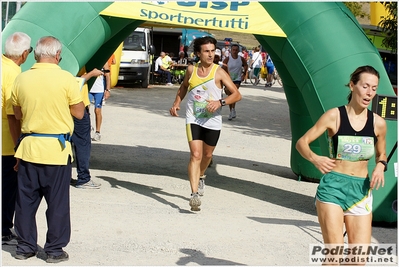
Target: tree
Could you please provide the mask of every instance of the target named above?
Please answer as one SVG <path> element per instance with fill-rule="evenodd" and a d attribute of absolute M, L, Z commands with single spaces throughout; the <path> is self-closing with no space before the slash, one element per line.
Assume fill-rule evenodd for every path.
<path fill-rule="evenodd" d="M 360 17 L 361 18 L 368 18 L 371 16 L 366 12 L 362 10 L 363 6 L 361 3 L 357 2 L 344 2 L 345 6 L 351 11 L 356 18 Z"/>
<path fill-rule="evenodd" d="M 382 43 L 386 48 L 391 49 L 393 53 L 397 53 L 397 26 L 398 28 L 397 19 L 397 2 L 384 2 L 383 4 L 388 14 L 388 15 L 381 20 L 378 25 L 386 35 L 387 36 L 383 39 Z"/>

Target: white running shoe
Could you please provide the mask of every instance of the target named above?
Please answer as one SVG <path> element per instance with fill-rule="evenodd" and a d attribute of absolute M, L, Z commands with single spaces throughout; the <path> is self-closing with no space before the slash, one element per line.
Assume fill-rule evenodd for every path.
<path fill-rule="evenodd" d="M 101 185 L 102 184 L 94 182 L 91 178 L 89 181 L 84 184 L 74 186 L 77 188 L 86 189 L 99 189 Z"/>
<path fill-rule="evenodd" d="M 204 194 L 205 185 L 205 181 L 206 175 L 204 175 L 200 176 L 200 178 L 198 188 L 198 194 L 201 196 L 205 195 Z"/>
<path fill-rule="evenodd" d="M 191 211 L 200 211 L 200 209 L 201 201 L 198 193 L 192 193 L 191 196 L 189 203 L 190 207 L 191 207 Z"/>
<path fill-rule="evenodd" d="M 101 134 L 99 132 L 95 132 L 94 137 L 91 139 L 94 141 L 101 141 Z"/>

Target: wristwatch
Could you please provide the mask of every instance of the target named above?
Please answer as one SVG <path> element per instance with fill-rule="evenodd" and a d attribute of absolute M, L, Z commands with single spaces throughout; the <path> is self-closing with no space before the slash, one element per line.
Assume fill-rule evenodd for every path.
<path fill-rule="evenodd" d="M 378 162 L 383 164 L 385 168 L 384 167 L 384 172 L 388 171 L 387 170 L 387 162 L 382 160 L 381 160 Z"/>
<path fill-rule="evenodd" d="M 225 100 L 223 99 L 218 100 L 220 101 L 221 106 L 225 106 L 226 104 Z"/>

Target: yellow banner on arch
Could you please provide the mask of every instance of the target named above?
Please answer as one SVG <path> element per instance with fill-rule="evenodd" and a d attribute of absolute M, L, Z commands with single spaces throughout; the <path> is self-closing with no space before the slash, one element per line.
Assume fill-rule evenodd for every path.
<path fill-rule="evenodd" d="M 264 8 L 258 2 L 248 1 L 225 2 L 221 1 L 213 2 L 183 1 L 172 2 L 166 1 L 130 2 L 124 2 L 115 2 L 99 13 L 102 15 L 147 21 L 177 26 L 181 28 L 193 28 L 210 29 L 272 36 L 281 37 L 287 37 L 283 31 L 275 22 Z"/>

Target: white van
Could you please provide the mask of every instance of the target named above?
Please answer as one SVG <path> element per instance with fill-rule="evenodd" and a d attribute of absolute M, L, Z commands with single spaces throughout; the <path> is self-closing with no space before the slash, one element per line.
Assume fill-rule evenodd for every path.
<path fill-rule="evenodd" d="M 118 83 L 126 83 L 131 84 L 137 82 L 141 82 L 141 86 L 144 88 L 148 87 L 150 76 L 151 61 L 151 57 L 155 52 L 151 36 L 151 30 L 147 28 L 136 28 L 124 41 L 122 50 L 118 80 Z"/>

